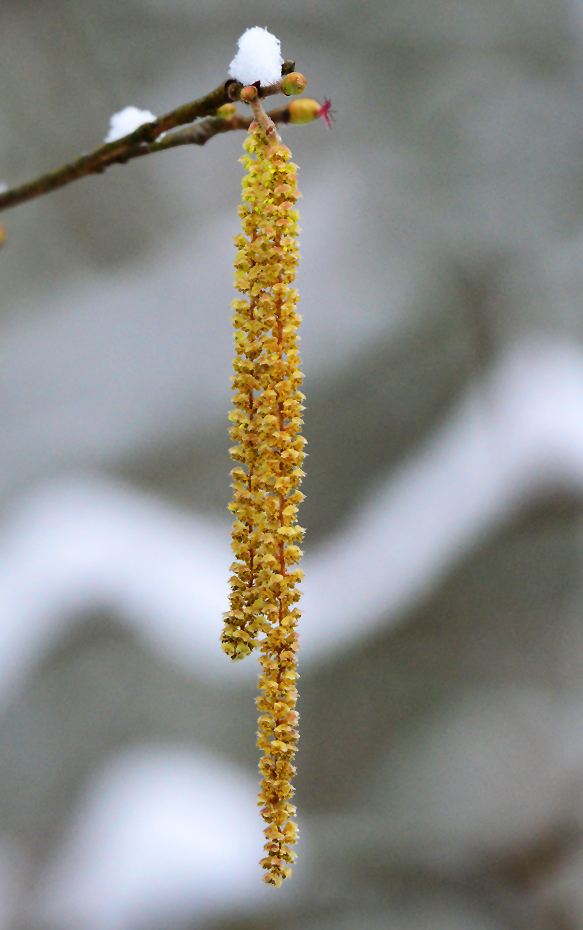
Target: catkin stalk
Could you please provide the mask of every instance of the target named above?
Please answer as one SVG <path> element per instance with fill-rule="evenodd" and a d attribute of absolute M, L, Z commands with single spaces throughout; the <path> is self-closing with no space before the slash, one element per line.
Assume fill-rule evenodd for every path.
<path fill-rule="evenodd" d="M 293 758 L 297 747 L 296 666 L 299 583 L 303 575 L 299 567 L 303 529 L 295 523 L 298 506 L 304 496 L 298 489 L 303 477 L 304 441 L 301 435 L 303 400 L 297 331 L 301 319 L 295 310 L 300 296 L 292 286 L 298 261 L 297 168 L 286 145 L 268 141 L 261 127 L 255 122 L 245 143 L 246 154 L 241 159 L 248 172 L 243 181 L 242 234 L 234 239 L 237 246 L 235 286 L 245 296 L 232 302 L 236 349 L 231 437 L 237 443 L 230 453 L 237 464 L 232 472 L 233 551 L 230 608 L 226 615 L 221 647 L 234 660 L 243 658 L 256 648 L 261 652 L 258 747 L 264 752 L 260 764 L 262 779 L 259 801 L 265 824 L 264 881 L 277 886 L 291 874 L 292 847 L 297 837 L 292 796 Z"/>

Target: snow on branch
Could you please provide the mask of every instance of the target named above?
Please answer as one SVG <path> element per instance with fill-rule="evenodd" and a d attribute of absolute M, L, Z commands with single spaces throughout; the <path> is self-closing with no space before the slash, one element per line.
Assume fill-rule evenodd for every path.
<path fill-rule="evenodd" d="M 142 125 L 153 121 L 156 119 L 155 115 L 148 110 L 141 110 L 134 106 L 128 106 L 119 112 L 112 115 L 110 119 L 110 125 L 108 133 L 104 140 L 105 144 L 116 141 L 133 132 Z"/>
<path fill-rule="evenodd" d="M 252 85 L 258 82 L 264 87 L 281 80 L 283 59 L 280 52 L 280 41 L 264 28 L 257 26 L 246 30 L 238 41 L 238 52 L 230 64 L 229 75 L 244 85 Z"/>
<path fill-rule="evenodd" d="M 221 117 L 218 112 L 227 105 L 239 101 L 243 84 L 230 77 L 209 94 L 181 106 L 160 117 L 144 122 L 142 118 L 147 111 L 138 111 L 140 125 L 119 138 L 113 138 L 91 153 L 22 185 L 0 193 L 0 211 L 13 207 L 53 191 L 81 178 L 101 173 L 113 164 L 124 164 L 132 159 L 184 144 L 203 144 L 215 135 L 236 129 L 245 129 L 249 127 L 250 120 L 229 111 L 228 118 Z M 281 67 L 276 81 L 259 89 L 259 96 L 263 98 L 281 92 L 281 77 L 294 71 L 294 61 L 285 61 Z M 287 106 L 271 115 L 274 121 L 293 122 Z M 180 133 L 171 133 L 163 139 L 165 133 L 200 119 L 199 123 Z M 124 111 L 115 115 L 120 118 Z M 110 132 L 114 131 L 113 122 Z"/>

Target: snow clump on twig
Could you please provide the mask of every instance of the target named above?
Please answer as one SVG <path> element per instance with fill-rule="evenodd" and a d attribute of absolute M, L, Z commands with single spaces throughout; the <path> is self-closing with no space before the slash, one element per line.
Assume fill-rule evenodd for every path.
<path fill-rule="evenodd" d="M 247 29 L 238 41 L 238 51 L 231 63 L 229 69 L 229 76 L 247 86 L 259 82 L 263 87 L 278 82 L 281 78 L 281 66 L 283 62 L 280 49 L 280 41 L 264 28 L 258 26 Z"/>
<path fill-rule="evenodd" d="M 108 134 L 105 139 L 105 143 L 113 142 L 129 134 L 145 123 L 150 122 L 157 118 L 149 110 L 141 110 L 134 106 L 128 106 L 119 112 L 112 115 L 110 119 L 110 126 Z"/>

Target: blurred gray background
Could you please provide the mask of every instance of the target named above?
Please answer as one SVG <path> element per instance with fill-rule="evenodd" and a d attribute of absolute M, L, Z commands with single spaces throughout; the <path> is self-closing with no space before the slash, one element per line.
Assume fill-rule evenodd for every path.
<path fill-rule="evenodd" d="M 308 80 L 308 95 L 331 98 L 338 122 L 283 129 L 300 172 L 302 226 L 301 305 L 309 457 L 301 522 L 307 528 L 297 797 L 302 835 L 294 878 L 278 893 L 260 883 L 253 660 L 232 668 L 217 646 L 229 567 L 229 411 L 231 267 L 240 193 L 242 133 L 109 170 L 3 215 L 9 240 L 1 252 L 0 374 L 0 927 L 9 930 L 543 930 L 579 930 L 583 925 L 583 11 L 580 0 L 248 0 L 3 0 L 0 11 L 0 181 L 12 187 L 101 144 L 113 113 L 131 104 L 160 114 L 213 89 L 224 79 L 239 36 L 249 25 L 267 25 Z"/>

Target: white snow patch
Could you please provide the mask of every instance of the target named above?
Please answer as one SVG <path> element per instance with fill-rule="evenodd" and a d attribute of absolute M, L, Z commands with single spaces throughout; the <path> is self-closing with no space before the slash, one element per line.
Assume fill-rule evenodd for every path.
<path fill-rule="evenodd" d="M 485 377 L 470 388 L 450 416 L 421 447 L 377 486 L 343 531 L 302 561 L 305 578 L 301 608 L 302 663 L 349 647 L 351 643 L 399 621 L 431 592 L 463 557 L 528 501 L 552 489 L 583 490 L 583 354 L 575 344 L 532 337 L 514 345 Z"/>
<path fill-rule="evenodd" d="M 467 394 L 424 445 L 387 475 L 340 533 L 305 557 L 301 625 L 303 665 L 398 623 L 443 580 L 450 568 L 529 499 L 553 489 L 583 490 L 583 352 L 570 343 L 530 338 L 514 346 Z M 22 500 L 0 527 L 0 707 L 60 630 L 81 611 L 106 604 L 154 646 L 199 675 L 241 680 L 256 675 L 255 662 L 230 664 L 219 649 L 220 617 L 228 602 L 229 526 L 180 513 L 166 504 L 102 478 L 69 476 L 57 484 L 41 486 Z"/>
<path fill-rule="evenodd" d="M 280 49 L 280 41 L 264 28 L 257 26 L 247 29 L 238 41 L 238 52 L 230 64 L 229 73 L 231 77 L 245 85 L 255 84 L 258 80 L 263 87 L 281 80 L 281 66 L 283 62 Z"/>
<path fill-rule="evenodd" d="M 93 779 L 57 855 L 45 874 L 40 915 L 53 926 L 94 930 L 116 930 L 149 923 L 169 916 L 178 922 L 238 912 L 243 908 L 269 901 L 270 891 L 262 881 L 258 863 L 263 845 L 262 822 L 256 810 L 256 783 L 252 774 L 208 753 L 180 748 L 151 745 L 127 750 L 107 764 Z"/>
<path fill-rule="evenodd" d="M 127 135 L 145 123 L 155 120 L 156 116 L 148 110 L 141 110 L 134 106 L 127 106 L 122 110 L 112 115 L 110 119 L 110 126 L 108 134 L 105 138 L 105 143 L 113 142 Z"/>

